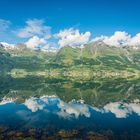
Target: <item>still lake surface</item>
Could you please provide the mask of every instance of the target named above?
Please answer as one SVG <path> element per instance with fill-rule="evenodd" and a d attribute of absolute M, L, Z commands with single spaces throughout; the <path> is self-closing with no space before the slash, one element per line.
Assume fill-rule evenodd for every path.
<path fill-rule="evenodd" d="M 0 79 L 0 139 L 86 139 L 93 140 L 91 139 L 108 140 L 140 140 L 140 79 L 135 77 L 125 78 L 113 78 L 99 77 L 88 79 L 79 78 L 75 79 L 63 77 L 56 78 L 48 77 L 41 77 L 29 76 L 21 78 L 15 78 L 8 76 L 1 76 Z"/>

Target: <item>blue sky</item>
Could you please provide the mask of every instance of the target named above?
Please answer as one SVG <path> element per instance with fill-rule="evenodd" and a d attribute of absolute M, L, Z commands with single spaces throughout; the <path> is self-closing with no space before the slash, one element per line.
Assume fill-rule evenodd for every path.
<path fill-rule="evenodd" d="M 112 35 L 116 31 L 125 31 L 132 35 L 134 35 L 140 31 L 140 0 L 0 0 L 0 19 L 3 19 L 9 21 L 9 27 L 5 31 L 0 31 L 0 41 L 4 41 L 13 42 L 13 43 L 23 41 L 27 38 L 20 38 L 15 35 L 15 31 L 26 26 L 26 21 L 30 19 L 41 19 L 45 20 L 44 25 L 51 27 L 51 32 L 54 34 L 58 32 L 63 29 L 74 28 L 78 29 L 82 32 L 90 31 L 92 37 L 103 35 Z M 2 24 L 0 26 L 2 29 Z"/>

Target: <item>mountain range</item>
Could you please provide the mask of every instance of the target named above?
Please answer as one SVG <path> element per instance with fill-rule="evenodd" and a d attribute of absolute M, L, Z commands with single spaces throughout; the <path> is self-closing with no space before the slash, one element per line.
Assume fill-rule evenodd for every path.
<path fill-rule="evenodd" d="M 62 47 L 56 51 L 43 51 L 39 49 L 34 49 L 36 50 L 29 49 L 26 45 L 21 43 L 19 44 L 14 45 L 6 43 L 0 43 L 0 71 L 6 72 L 10 72 L 13 69 L 24 69 L 27 71 L 44 71 L 50 69 L 58 69 L 66 71 L 77 70 L 81 69 L 82 70 L 89 69 L 98 72 L 103 72 L 101 71 L 110 72 L 120 72 L 118 73 L 124 72 L 139 73 L 140 65 L 140 51 L 139 46 L 134 47 L 126 46 L 120 47 L 110 46 L 101 41 L 96 41 L 94 42 L 89 43 L 91 44 L 86 44 L 82 47 L 68 46 Z"/>

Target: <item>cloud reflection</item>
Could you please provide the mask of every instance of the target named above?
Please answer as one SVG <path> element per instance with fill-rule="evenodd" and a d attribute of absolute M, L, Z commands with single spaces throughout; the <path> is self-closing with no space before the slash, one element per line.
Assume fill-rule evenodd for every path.
<path fill-rule="evenodd" d="M 111 102 L 105 105 L 102 109 L 94 108 L 93 109 L 99 112 L 104 113 L 108 113 L 110 112 L 114 114 L 116 118 L 126 118 L 133 113 L 135 113 L 140 116 L 140 100 L 138 99 L 134 100 L 134 101 L 130 103 L 118 102 Z"/>
<path fill-rule="evenodd" d="M 132 114 L 134 113 L 140 116 L 140 100 L 138 99 L 136 99 L 130 102 L 131 103 L 119 101 L 120 102 L 111 102 L 107 104 L 101 108 L 93 107 L 87 105 L 80 102 L 74 101 L 76 100 L 67 103 L 55 96 L 43 96 L 39 98 L 35 97 L 32 97 L 28 99 L 27 98 L 23 104 L 32 112 L 43 111 L 41 112 L 51 113 L 58 116 L 59 117 L 67 119 L 73 118 L 77 118 L 81 116 L 87 117 L 87 118 L 91 117 L 91 109 L 92 109 L 97 112 L 104 113 L 110 113 L 114 114 L 116 118 L 126 118 Z M 0 103 L 0 105 L 3 105 L 17 101 L 15 100 L 17 99 L 7 98 L 3 98 L 3 99 Z"/>
<path fill-rule="evenodd" d="M 47 111 L 57 115 L 60 117 L 62 117 L 66 119 L 73 118 L 71 117 L 78 118 L 80 116 L 90 117 L 90 113 L 89 108 L 87 105 L 77 102 L 70 102 L 66 103 L 61 100 L 58 98 L 54 96 L 44 96 L 39 98 L 31 97 L 31 98 L 26 100 L 24 104 L 27 108 L 33 112 L 35 112 L 41 110 L 46 110 L 47 108 Z"/>

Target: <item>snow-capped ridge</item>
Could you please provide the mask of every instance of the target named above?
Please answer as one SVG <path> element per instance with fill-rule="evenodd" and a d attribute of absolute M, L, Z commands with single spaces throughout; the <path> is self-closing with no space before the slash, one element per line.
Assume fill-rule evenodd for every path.
<path fill-rule="evenodd" d="M 10 50 L 18 48 L 15 46 L 17 45 L 6 43 L 8 42 L 0 42 L 0 45 L 6 50 Z"/>

